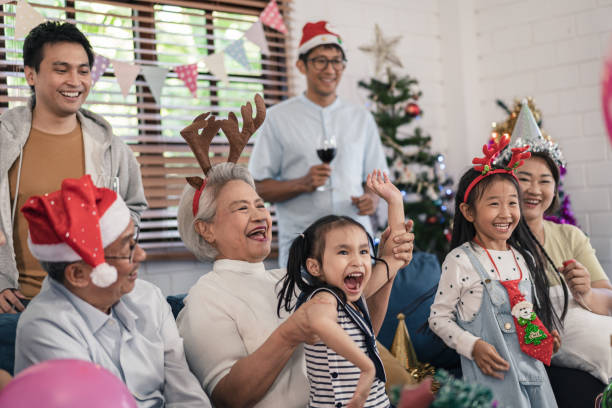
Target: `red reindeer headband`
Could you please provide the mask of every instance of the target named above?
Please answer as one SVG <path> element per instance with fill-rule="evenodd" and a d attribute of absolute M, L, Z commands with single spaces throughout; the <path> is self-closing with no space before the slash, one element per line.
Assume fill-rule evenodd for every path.
<path fill-rule="evenodd" d="M 529 149 L 528 145 L 523 147 L 511 148 L 512 156 L 510 161 L 505 168 L 494 169 L 492 163 L 497 155 L 509 144 L 509 138 L 502 138 L 499 142 L 492 144 L 490 148 L 485 144 L 483 148 L 484 157 L 481 158 L 477 157 L 473 159 L 474 170 L 481 172 L 481 174 L 471 182 L 466 190 L 463 198 L 463 202 L 466 203 L 472 189 L 483 179 L 488 176 L 493 174 L 504 173 L 511 174 L 516 180 L 515 170 L 523 164 L 524 164 L 524 159 L 530 158 L 531 153 L 525 151 Z"/>
<path fill-rule="evenodd" d="M 212 167 L 209 155 L 210 143 L 221 128 L 229 141 L 230 149 L 227 161 L 236 163 L 251 136 L 261 125 L 265 118 L 266 109 L 264 101 L 260 94 L 255 94 L 255 102 L 256 117 L 252 117 L 253 111 L 250 101 L 241 107 L 241 114 L 243 121 L 242 131 L 239 127 L 238 121 L 234 113 L 230 112 L 227 119 L 219 120 L 208 112 L 197 116 L 192 123 L 181 131 L 181 135 L 186 141 L 193 152 L 206 177 Z M 206 185 L 206 180 L 199 177 L 186 177 L 187 182 L 196 190 L 193 201 L 192 208 L 194 217 L 197 215 L 200 197 Z"/>

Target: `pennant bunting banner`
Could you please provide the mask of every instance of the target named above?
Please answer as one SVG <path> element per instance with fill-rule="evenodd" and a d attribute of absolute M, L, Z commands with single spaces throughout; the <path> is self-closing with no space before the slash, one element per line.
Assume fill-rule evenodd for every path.
<path fill-rule="evenodd" d="M 270 1 L 260 15 L 260 19 L 262 23 L 284 34 L 289 33 L 285 25 L 277 5 L 276 0 L 270 0 Z"/>
<path fill-rule="evenodd" d="M 270 51 L 263 26 L 264 24 L 284 34 L 288 33 L 279 9 L 276 0 L 270 0 L 257 21 L 245 32 L 243 37 L 233 42 L 223 51 L 205 56 L 202 60 L 211 74 L 221 81 L 227 83 L 229 82 L 225 62 L 226 53 L 247 70 L 251 69 L 247 56 L 244 42 L 245 38 L 259 47 L 262 54 L 269 55 Z M 116 60 L 112 60 L 96 53 L 91 72 L 92 86 L 96 83 L 105 72 L 112 62 L 114 69 L 114 74 L 124 97 L 128 96 L 132 86 L 141 70 L 155 100 L 159 104 L 168 69 L 155 66 L 144 66 Z M 24 38 L 35 27 L 45 21 L 44 17 L 25 0 L 17 0 L 15 23 L 15 38 Z M 183 81 L 194 97 L 197 97 L 197 64 L 181 65 L 174 68 L 179 78 Z M 1 5 L 15 0 L 0 0 Z"/>
<path fill-rule="evenodd" d="M 229 83 L 229 81 L 226 70 L 224 58 L 226 52 L 222 51 L 217 53 L 212 54 L 204 58 L 203 60 L 210 72 L 222 82 Z"/>
<path fill-rule="evenodd" d="M 197 90 L 197 63 L 192 63 L 194 64 L 183 65 L 175 67 L 174 70 L 177 74 L 180 79 L 182 79 L 185 84 L 192 94 L 195 99 L 197 96 L 196 92 Z"/>
<path fill-rule="evenodd" d="M 153 66 L 141 66 L 141 70 L 144 77 L 157 103 L 157 104 L 161 104 L 161 92 L 163 87 L 165 83 L 165 79 L 169 70 L 165 68 Z"/>
<path fill-rule="evenodd" d="M 244 36 L 250 41 L 255 44 L 259 47 L 262 54 L 269 55 L 270 53 L 263 26 L 260 20 L 258 20 L 245 32 Z"/>
<path fill-rule="evenodd" d="M 93 65 L 91 71 L 92 87 L 105 72 L 108 67 L 110 63 L 110 60 L 102 55 L 96 54 L 95 56 Z"/>
<path fill-rule="evenodd" d="M 25 0 L 19 0 L 17 3 L 15 23 L 15 38 L 24 38 L 31 30 L 31 29 L 44 22 L 45 18 L 37 11 Z"/>
<path fill-rule="evenodd" d="M 225 50 L 226 54 L 228 55 L 236 61 L 247 70 L 250 70 L 251 67 L 247 58 L 246 51 L 244 47 L 244 42 L 243 38 L 239 38 L 241 39 L 235 41 L 228 46 Z"/>
<path fill-rule="evenodd" d="M 114 68 L 115 76 L 123 94 L 124 98 L 128 96 L 131 87 L 135 81 L 140 71 L 140 67 L 141 66 L 125 62 L 115 60 L 111 60 L 112 64 Z"/>

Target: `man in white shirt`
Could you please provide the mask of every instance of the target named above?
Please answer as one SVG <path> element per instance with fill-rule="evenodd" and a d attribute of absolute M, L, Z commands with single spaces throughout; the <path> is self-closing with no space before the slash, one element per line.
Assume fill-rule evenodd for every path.
<path fill-rule="evenodd" d="M 375 169 L 387 170 L 387 165 L 375 121 L 370 113 L 365 108 L 346 103 L 335 94 L 346 64 L 345 48 L 339 35 L 330 30 L 326 21 L 305 24 L 298 51 L 299 57 L 296 66 L 306 78 L 307 90 L 302 94 L 287 100 L 269 109 L 264 123 L 257 136 L 249 164 L 249 169 L 255 180 L 258 194 L 267 201 L 276 203 L 279 232 L 279 264 L 282 269 L 286 266 L 290 243 L 315 220 L 330 213 L 349 216 L 357 220 L 371 233 L 372 227 L 368 216 L 375 212 L 378 201 L 375 194 L 369 192 L 365 187 L 366 176 Z M 322 163 L 316 153 L 321 135 L 336 136 L 336 155 L 330 163 Z M 330 187 L 318 192 L 317 187 L 329 181 Z"/>

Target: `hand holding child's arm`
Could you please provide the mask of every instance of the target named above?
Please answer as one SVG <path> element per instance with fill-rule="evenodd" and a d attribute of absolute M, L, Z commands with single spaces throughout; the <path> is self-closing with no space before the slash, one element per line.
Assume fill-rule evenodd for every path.
<path fill-rule="evenodd" d="M 504 379 L 504 374 L 499 371 L 509 371 L 509 363 L 499 355 L 494 346 L 480 339 L 475 342 L 473 349 L 472 354 L 474 360 L 482 372 L 487 375 L 500 379 Z"/>
<path fill-rule="evenodd" d="M 375 374 L 375 369 L 374 365 L 368 356 L 354 343 L 350 337 L 337 323 L 337 302 L 332 294 L 324 292 L 319 292 L 313 299 L 317 300 L 316 304 L 311 305 L 308 311 L 308 316 L 311 321 L 310 326 L 326 345 L 345 358 L 361 370 L 361 374 L 354 394 L 346 407 L 359 408 L 364 405 L 368 397 Z"/>

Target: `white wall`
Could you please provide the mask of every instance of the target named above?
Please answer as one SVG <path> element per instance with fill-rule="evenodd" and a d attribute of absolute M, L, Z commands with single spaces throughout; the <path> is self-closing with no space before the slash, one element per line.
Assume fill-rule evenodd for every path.
<path fill-rule="evenodd" d="M 434 145 L 439 148 L 444 146 L 445 137 L 440 137 L 446 130 L 445 108 L 443 88 L 439 6 L 437 1 L 409 0 L 293 0 L 292 5 L 290 40 L 297 46 L 301 37 L 301 29 L 305 23 L 323 20 L 328 20 L 341 36 L 348 49 L 347 54 L 348 63 L 338 90 L 340 96 L 354 103 L 369 107 L 370 105 L 365 91 L 357 87 L 358 80 L 366 80 L 374 75 L 375 62 L 372 55 L 359 50 L 358 46 L 374 44 L 374 26 L 377 22 L 386 38 L 403 36 L 395 50 L 404 66 L 403 70 L 394 68 L 398 74 L 409 74 L 419 80 L 423 96 L 419 102 L 425 113 L 422 118 L 414 122 L 429 132 L 434 136 Z M 294 67 L 291 78 L 294 93 L 304 92 L 305 82 L 302 75 Z M 294 61 L 298 58 L 295 52 L 292 56 Z"/>
<path fill-rule="evenodd" d="M 358 46 L 374 42 L 374 24 L 378 23 L 386 37 L 404 36 L 395 50 L 405 66 L 396 72 L 417 77 L 424 95 L 419 102 L 426 114 L 415 123 L 433 136 L 433 148 L 445 154 L 450 172 L 457 179 L 487 140 L 491 122 L 505 118 L 505 113 L 494 104 L 497 97 L 511 103 L 515 97 L 532 96 L 543 113 L 544 127 L 561 145 L 568 161 L 568 173 L 565 184 L 581 227 L 588 234 L 606 271 L 612 276 L 612 154 L 601 116 L 599 83 L 603 57 L 611 47 L 612 17 L 612 0 L 293 0 L 290 24 L 290 40 L 297 48 L 303 24 L 309 21 L 328 20 L 335 26 L 348 48 L 348 64 L 339 88 L 339 95 L 354 103 L 370 107 L 364 91 L 357 88 L 357 82 L 374 74 L 374 57 L 359 50 Z M 185 292 L 211 266 L 192 262 L 146 262 L 141 269 L 141 277 L 159 285 L 166 294 Z M 303 92 L 306 84 L 296 68 L 292 70 L 290 77 L 293 93 Z"/>
<path fill-rule="evenodd" d="M 486 132 L 490 123 L 506 116 L 494 104 L 496 97 L 512 103 L 514 97 L 533 96 L 543 115 L 543 126 L 561 146 L 568 162 L 568 172 L 565 183 L 581 228 L 589 234 L 598 256 L 608 274 L 612 277 L 612 160 L 612 153 L 603 122 L 600 104 L 600 79 L 603 58 L 611 48 L 612 14 L 612 1 L 592 0 L 544 0 L 534 1 L 476 0 L 474 5 L 475 27 L 481 92 L 480 107 L 488 123 L 482 123 L 481 131 Z"/>

